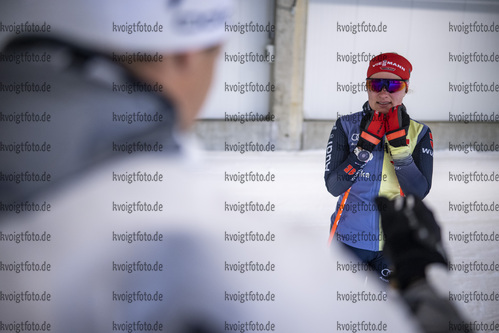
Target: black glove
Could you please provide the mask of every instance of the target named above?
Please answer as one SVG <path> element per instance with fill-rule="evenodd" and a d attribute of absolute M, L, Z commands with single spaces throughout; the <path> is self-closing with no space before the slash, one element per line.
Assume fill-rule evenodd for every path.
<path fill-rule="evenodd" d="M 421 200 L 412 195 L 405 197 L 399 197 L 392 201 L 382 197 L 375 198 L 381 215 L 381 222 L 384 234 L 386 235 L 384 251 L 394 264 L 395 268 L 394 280 L 400 289 L 404 290 L 414 281 L 425 278 L 425 270 L 426 266 L 432 263 L 437 263 L 448 264 L 447 258 L 442 245 L 440 228 L 434 218 L 433 214 L 424 204 Z"/>
<path fill-rule="evenodd" d="M 386 135 L 390 145 L 394 147 L 407 146 L 406 138 L 408 130 L 410 123 L 410 118 L 406 111 L 406 107 L 402 104 L 397 106 L 390 109 L 386 116 Z"/>
<path fill-rule="evenodd" d="M 374 148 L 381 140 L 385 133 L 385 115 L 376 111 L 371 111 L 373 112 L 368 112 L 362 117 L 360 125 L 361 132 L 359 138 L 357 145 L 359 147 L 370 152 L 372 152 Z"/>

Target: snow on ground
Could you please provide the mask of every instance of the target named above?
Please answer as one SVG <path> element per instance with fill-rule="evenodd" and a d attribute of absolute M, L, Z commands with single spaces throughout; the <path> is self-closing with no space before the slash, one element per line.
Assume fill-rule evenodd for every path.
<path fill-rule="evenodd" d="M 479 204 L 499 204 L 499 179 L 486 181 L 473 180 L 466 183 L 464 177 L 475 172 L 489 175 L 493 172 L 499 174 L 499 153 L 473 153 L 465 154 L 460 152 L 434 151 L 434 168 L 432 190 L 425 200 L 441 224 L 443 241 L 451 261 L 458 270 L 450 271 L 432 268 L 430 272 L 431 278 L 445 297 L 458 297 L 454 303 L 466 313 L 469 319 L 483 323 L 499 322 L 499 237 L 492 241 L 485 239 L 493 233 L 499 235 L 499 211 L 476 211 Z M 244 202 L 252 200 L 275 203 L 275 212 L 268 213 L 275 217 L 275 223 L 286 223 L 289 218 L 308 227 L 315 238 L 326 246 L 330 216 L 333 211 L 337 199 L 328 193 L 324 185 L 323 176 L 324 151 L 248 153 L 214 152 L 205 152 L 204 161 L 201 166 L 209 176 L 219 177 L 221 188 L 231 194 L 226 201 L 230 203 Z M 226 174 L 231 175 L 253 171 L 265 174 L 269 172 L 275 175 L 275 181 L 262 183 L 245 183 L 226 181 Z M 466 212 L 465 207 L 471 202 L 472 211 Z M 480 296 L 481 300 L 465 298 Z M 258 218 L 258 213 L 246 213 Z M 494 271 L 488 270 L 493 263 Z M 460 177 L 460 181 L 454 181 L 455 177 Z M 466 239 L 472 233 L 472 239 Z"/>

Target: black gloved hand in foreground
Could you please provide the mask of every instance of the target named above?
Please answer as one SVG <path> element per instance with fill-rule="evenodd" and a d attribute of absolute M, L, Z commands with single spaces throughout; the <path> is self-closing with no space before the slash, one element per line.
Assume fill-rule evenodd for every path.
<path fill-rule="evenodd" d="M 447 258 L 442 245 L 440 228 L 435 220 L 431 211 L 426 207 L 422 201 L 414 196 L 410 195 L 406 197 L 399 197 L 392 201 L 382 197 L 376 198 L 376 202 L 380 211 L 383 231 L 386 237 L 384 251 L 394 264 L 395 268 L 395 272 L 394 279 L 399 289 L 404 290 L 413 282 L 425 278 L 425 270 L 426 266 L 432 263 L 441 263 L 447 265 Z"/>

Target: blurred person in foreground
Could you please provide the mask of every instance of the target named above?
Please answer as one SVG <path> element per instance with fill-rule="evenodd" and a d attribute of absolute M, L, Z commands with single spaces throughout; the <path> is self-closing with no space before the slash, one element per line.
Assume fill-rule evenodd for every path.
<path fill-rule="evenodd" d="M 385 238 L 380 222 L 380 214 L 374 201 L 377 196 L 384 196 L 391 199 L 410 194 L 422 199 L 429 193 L 432 181 L 433 159 L 433 150 L 432 135 L 428 126 L 409 117 L 403 100 L 408 91 L 412 65 L 405 57 L 395 53 L 382 53 L 371 60 L 368 66 L 366 84 L 368 99 L 363 106 L 362 111 L 340 117 L 332 128 L 327 147 L 324 178 L 327 189 L 333 196 L 339 196 L 335 211 L 331 217 L 330 243 L 335 238 L 358 256 L 359 260 L 372 266 L 383 281 L 388 281 L 390 273 L 389 263 L 383 253 L 383 246 Z"/>
<path fill-rule="evenodd" d="M 61 332 L 91 332 L 156 330 L 175 332 L 212 332 L 221 315 L 232 317 L 230 306 L 223 307 L 199 279 L 213 288 L 218 272 L 204 253 L 210 246 L 195 236 L 193 220 L 199 224 L 206 220 L 208 190 L 191 191 L 194 185 L 209 188 L 197 174 L 200 170 L 183 161 L 189 150 L 187 136 L 209 90 L 219 52 L 227 36 L 223 28 L 234 10 L 231 0 L 75 1 L 49 0 L 37 2 L 25 1 L 4 1 L 0 6 L 0 21 L 13 28 L 2 34 L 1 83 L 7 89 L 1 91 L 0 110 L 12 121 L 2 122 L 0 141 L 15 150 L 0 151 L 1 173 L 14 179 L 0 182 L 1 232 L 14 240 L 0 242 L 1 271 L 2 292 L 14 297 L 13 301 L 0 302 L 0 320 L 8 329 L 23 330 L 25 321 Z M 51 295 L 51 299 L 38 302 L 16 301 L 22 290 Z M 152 262 L 154 272 L 132 271 L 143 262 Z M 41 264 L 39 271 L 21 271 L 25 262 Z M 151 203 L 156 211 L 131 211 L 143 203 Z M 153 241 L 139 241 L 144 232 L 164 237 Z M 44 151 L 28 151 L 20 142 L 46 147 Z M 45 241 L 22 240 L 25 234 L 51 238 Z M 161 175 L 162 179 L 145 179 L 144 175 Z M 155 296 L 153 300 L 143 299 L 144 291 Z M 33 212 L 33 206 L 42 207 L 43 211 Z"/>
<path fill-rule="evenodd" d="M 41 124 L 18 124 L 14 121 L 3 124 L 0 139 L 4 142 L 42 141 L 54 145 L 49 153 L 15 154 L 2 151 L 2 173 L 11 174 L 27 171 L 42 174 L 47 171 L 53 176 L 49 182 L 2 182 L 0 191 L 2 206 L 21 208 L 18 203 L 31 201 L 51 203 L 51 210 L 42 212 L 20 212 L 5 210 L 1 211 L 0 276 L 2 293 L 17 297 L 24 293 L 51 294 L 50 301 L 1 301 L 0 306 L 1 327 L 13 330 L 26 330 L 21 325 L 51 325 L 50 332 L 163 331 L 189 333 L 265 330 L 287 332 L 328 332 L 342 324 L 357 330 L 367 321 L 378 326 L 380 312 L 391 314 L 383 319 L 391 331 L 418 332 L 418 326 L 399 305 L 400 301 L 395 294 L 388 302 L 347 304 L 335 301 L 331 295 L 340 290 L 347 292 L 361 285 L 361 277 L 357 275 L 330 283 L 335 273 L 328 263 L 329 253 L 321 251 L 305 231 L 292 225 L 278 232 L 276 245 L 222 243 L 224 230 L 234 229 L 234 221 L 220 214 L 220 195 L 215 192 L 219 182 L 207 179 L 202 162 L 182 163 L 182 135 L 191 125 L 208 89 L 217 53 L 223 40 L 223 28 L 231 9 L 230 3 L 222 0 L 173 0 L 168 1 L 86 1 L 2 2 L 0 13 L 16 22 L 33 21 L 50 23 L 52 34 L 29 35 L 10 40 L 3 49 L 4 54 L 47 53 L 53 57 L 49 63 L 1 63 L 2 83 L 15 85 L 21 82 L 45 82 L 51 85 L 50 93 L 2 93 L 0 104 L 3 111 L 18 115 L 24 112 L 50 113 L 52 121 Z M 276 302 L 228 302 L 226 297 L 246 290 L 276 293 Z M 115 182 L 114 175 L 127 175 L 137 170 L 152 174 L 159 170 L 165 181 L 152 183 Z M 114 211 L 114 204 L 137 202 L 162 202 L 166 209 L 153 212 Z M 134 148 L 128 144 L 136 141 L 161 143 L 164 150 L 138 154 L 112 150 L 115 145 Z M 139 21 L 163 25 L 163 32 L 147 34 L 121 33 L 122 27 L 136 29 L 129 23 Z M 162 116 L 161 121 L 115 122 L 115 115 L 129 115 L 139 111 Z M 271 272 L 246 272 L 243 262 L 277 262 L 277 268 Z M 5 269 L 26 262 L 49 263 L 51 270 L 19 272 Z M 162 61 L 128 61 L 129 57 L 140 52 L 162 55 Z M 163 241 L 142 242 L 133 235 L 144 231 L 165 236 Z M 48 242 L 14 240 L 24 233 L 53 236 Z M 268 230 L 269 220 L 263 226 L 250 217 L 238 219 L 239 225 L 250 225 L 253 230 Z M 135 271 L 135 267 L 147 262 L 163 269 L 151 271 Z M 161 91 L 129 92 L 145 84 L 156 87 L 163 86 Z M 140 299 L 144 294 L 165 296 L 154 300 Z M 379 292 L 376 283 L 363 288 Z M 332 320 L 331 312 L 342 315 Z M 410 290 L 412 284 L 401 283 Z"/>

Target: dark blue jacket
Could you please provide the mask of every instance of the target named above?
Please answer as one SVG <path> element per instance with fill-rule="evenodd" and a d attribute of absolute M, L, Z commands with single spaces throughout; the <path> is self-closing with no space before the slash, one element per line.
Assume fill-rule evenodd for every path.
<path fill-rule="evenodd" d="M 360 121 L 366 112 L 373 112 L 366 101 L 363 107 L 363 111 L 340 117 L 332 129 L 327 146 L 324 178 L 327 189 L 333 196 L 339 196 L 335 211 L 331 218 L 331 224 L 338 223 L 335 238 L 353 247 L 374 251 L 381 251 L 383 247 L 384 236 L 380 226 L 380 215 L 373 199 L 378 196 L 384 196 L 392 199 L 397 196 L 405 194 L 413 194 L 423 199 L 427 195 L 431 187 L 433 163 L 433 148 L 432 135 L 429 127 L 424 124 L 411 119 L 407 136 L 410 155 L 402 160 L 393 161 L 390 153 L 391 149 L 385 136 L 373 151 L 373 159 L 365 163 L 360 162 L 353 152 L 357 144 L 360 131 Z"/>

